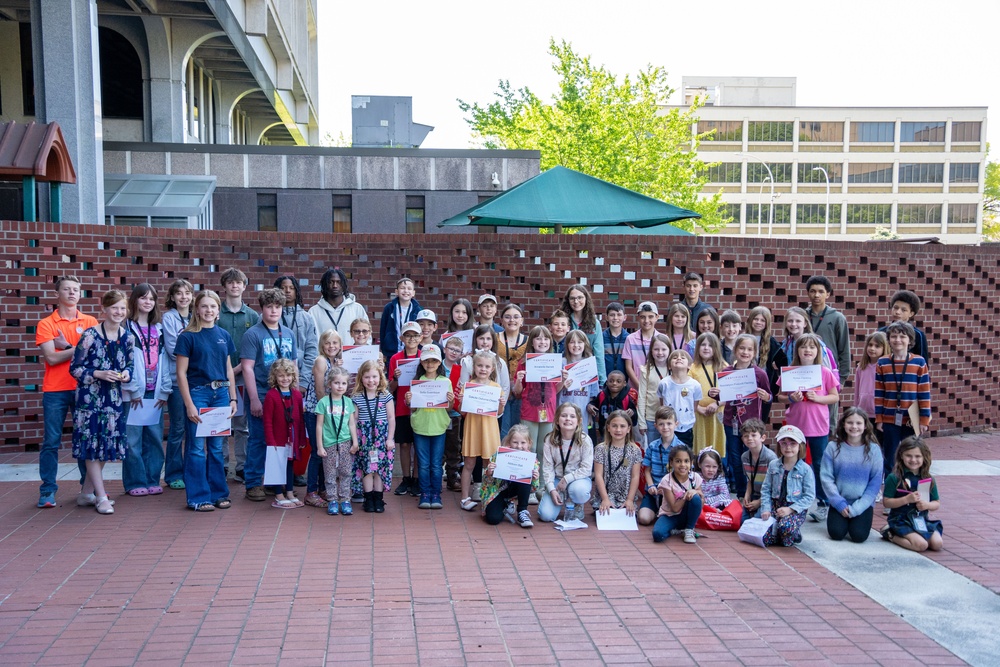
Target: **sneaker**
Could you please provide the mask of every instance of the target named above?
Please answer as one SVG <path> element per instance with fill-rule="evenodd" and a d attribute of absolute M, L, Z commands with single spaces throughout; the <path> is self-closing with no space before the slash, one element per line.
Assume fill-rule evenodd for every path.
<path fill-rule="evenodd" d="M 829 508 L 827 505 L 821 505 L 816 507 L 815 511 L 809 513 L 809 517 L 811 521 L 816 522 L 825 522 L 827 519 Z"/>
<path fill-rule="evenodd" d="M 339 515 L 339 507 L 337 501 L 332 501 L 327 504 L 327 515 Z"/>
<path fill-rule="evenodd" d="M 884 508 L 882 513 L 884 517 L 885 516 L 889 516 L 891 512 L 892 511 L 888 508 Z"/>
<path fill-rule="evenodd" d="M 530 514 L 526 509 L 518 513 L 518 525 L 523 528 L 529 529 L 533 527 L 534 525 L 530 518 Z"/>
<path fill-rule="evenodd" d="M 443 506 L 440 495 L 436 496 L 432 496 L 430 504 L 430 508 L 436 510 L 443 509 Z"/>
<path fill-rule="evenodd" d="M 266 500 L 267 496 L 265 489 L 261 486 L 247 488 L 245 495 L 246 499 L 255 502 L 261 502 Z"/>
<path fill-rule="evenodd" d="M 519 516 L 513 503 L 509 503 L 505 508 L 503 513 L 504 519 L 513 524 L 517 523 L 517 519 Z"/>
<path fill-rule="evenodd" d="M 234 473 L 234 481 L 242 484 L 245 483 L 244 470 L 241 468 L 237 468 Z"/>
<path fill-rule="evenodd" d="M 406 495 L 409 491 L 411 483 L 409 477 L 403 477 L 402 480 L 393 493 L 394 495 L 399 496 Z"/>
<path fill-rule="evenodd" d="M 529 495 L 528 504 L 531 505 L 538 505 L 539 503 L 539 499 L 535 494 L 531 494 Z"/>
<path fill-rule="evenodd" d="M 419 500 L 418 509 L 423 509 L 427 510 L 431 509 L 431 502 L 429 497 L 421 495 Z"/>
<path fill-rule="evenodd" d="M 57 506 L 56 503 L 55 494 L 53 493 L 51 494 L 43 494 L 41 495 L 37 504 L 37 508 L 53 508 Z"/>
<path fill-rule="evenodd" d="M 409 489 L 409 495 L 412 497 L 418 497 L 422 496 L 421 489 L 419 482 L 417 478 L 411 478 L 411 483 Z"/>
<path fill-rule="evenodd" d="M 345 516 L 349 516 L 353 515 L 353 510 L 352 506 L 351 501 L 345 501 L 340 503 L 340 513 Z"/>
<path fill-rule="evenodd" d="M 887 525 L 882 527 L 879 531 L 880 535 L 882 539 L 888 541 L 892 541 L 893 534 L 889 526 Z"/>
<path fill-rule="evenodd" d="M 684 535 L 683 539 L 684 543 L 689 544 L 694 544 L 697 542 L 694 530 L 690 529 L 684 529 Z"/>
<path fill-rule="evenodd" d="M 803 539 L 801 534 L 797 534 L 793 539 L 793 544 L 799 544 L 803 541 L 801 540 Z"/>

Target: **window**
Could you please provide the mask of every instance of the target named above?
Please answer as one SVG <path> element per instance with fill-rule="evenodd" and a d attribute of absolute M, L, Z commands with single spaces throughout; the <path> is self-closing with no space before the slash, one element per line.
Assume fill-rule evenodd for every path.
<path fill-rule="evenodd" d="M 855 184 L 867 184 L 892 183 L 892 165 L 888 163 L 865 163 L 861 164 L 849 164 L 848 182 Z"/>
<path fill-rule="evenodd" d="M 405 222 L 406 228 L 406 233 L 425 233 L 424 200 L 423 196 L 408 196 L 406 198 Z"/>
<path fill-rule="evenodd" d="M 976 225 L 978 204 L 950 204 L 948 211 L 949 223 L 953 225 Z"/>
<path fill-rule="evenodd" d="M 826 223 L 826 208 L 825 204 L 797 204 L 796 215 L 797 225 L 821 225 Z M 829 219 L 831 226 L 835 225 L 839 226 L 841 217 L 841 204 L 830 204 Z"/>
<path fill-rule="evenodd" d="M 798 180 L 799 184 L 819 184 L 825 186 L 826 180 L 822 172 L 812 170 L 818 167 L 826 170 L 831 184 L 842 182 L 842 164 L 830 164 L 800 163 L 798 166 Z"/>
<path fill-rule="evenodd" d="M 697 133 L 702 134 L 714 130 L 714 134 L 703 139 L 705 141 L 742 141 L 742 135 L 743 121 L 713 121 L 699 120 L 697 126 Z"/>
<path fill-rule="evenodd" d="M 901 122 L 900 143 L 907 143 L 934 142 L 939 142 L 943 143 L 945 139 L 945 130 L 946 124 L 943 120 L 939 122 Z"/>
<path fill-rule="evenodd" d="M 351 195 L 333 195 L 333 233 L 352 233 L 352 204 Z"/>
<path fill-rule="evenodd" d="M 792 142 L 793 138 L 794 126 L 792 122 L 772 121 L 750 121 L 748 127 L 748 140 L 752 142 Z"/>
<path fill-rule="evenodd" d="M 979 163 L 952 163 L 950 166 L 949 182 L 954 184 L 961 183 L 967 183 L 978 184 L 979 176 Z"/>
<path fill-rule="evenodd" d="M 981 141 L 981 122 L 952 122 L 951 138 L 952 142 L 975 142 L 977 143 Z"/>
<path fill-rule="evenodd" d="M 850 224 L 865 225 L 891 225 L 891 204 L 849 204 L 847 208 L 847 221 Z"/>
<path fill-rule="evenodd" d="M 33 71 L 33 59 L 31 23 L 22 22 L 18 24 L 19 31 L 22 103 L 22 112 L 24 116 L 35 116 L 34 80 Z"/>
<path fill-rule="evenodd" d="M 850 128 L 850 141 L 864 143 L 894 143 L 894 122 L 852 122 Z"/>
<path fill-rule="evenodd" d="M 820 122 L 800 121 L 800 125 L 799 138 L 800 142 L 832 142 L 843 143 L 843 122 Z"/>
<path fill-rule="evenodd" d="M 935 204 L 899 204 L 897 208 L 897 224 L 903 225 L 924 224 L 930 224 L 941 225 L 941 205 Z"/>
<path fill-rule="evenodd" d="M 774 163 L 769 165 L 775 183 L 791 183 L 792 167 L 791 163 Z M 767 170 L 762 163 L 754 162 L 747 162 L 747 183 L 764 183 L 768 175 Z"/>
<path fill-rule="evenodd" d="M 899 165 L 899 183 L 904 184 L 917 184 L 942 183 L 943 179 L 944 165 L 940 163 L 929 164 L 921 163 L 905 163 Z"/>
<path fill-rule="evenodd" d="M 770 207 L 769 203 L 765 202 L 760 206 L 748 203 L 746 207 L 747 226 L 756 226 L 758 223 L 758 209 L 760 212 L 760 222 L 764 227 L 768 224 L 770 212 Z M 791 215 L 791 204 L 774 204 L 773 225 L 790 225 Z"/>
<path fill-rule="evenodd" d="M 739 224 L 741 212 L 740 213 L 741 205 L 739 204 L 724 204 L 719 207 L 719 211 L 722 218 L 728 224 Z"/>
<path fill-rule="evenodd" d="M 721 163 L 708 168 L 707 173 L 709 183 L 741 183 L 741 163 Z"/>
<path fill-rule="evenodd" d="M 277 219 L 276 194 L 267 194 L 257 193 L 258 220 L 258 231 L 277 231 Z"/>

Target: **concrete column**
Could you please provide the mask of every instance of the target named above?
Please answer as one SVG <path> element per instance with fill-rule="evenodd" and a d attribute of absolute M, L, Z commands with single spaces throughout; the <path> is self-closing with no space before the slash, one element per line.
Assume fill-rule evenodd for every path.
<path fill-rule="evenodd" d="M 170 19 L 154 16 L 144 16 L 142 19 L 146 34 L 149 53 L 149 96 L 150 104 L 149 111 L 152 142 L 175 143 L 183 143 L 183 101 L 182 97 L 183 83 L 181 78 L 183 72 L 172 69 L 172 41 L 169 34 Z"/>
<path fill-rule="evenodd" d="M 89 0 L 67 3 L 56 3 L 40 0 L 30 0 L 35 87 L 36 119 L 40 122 L 59 122 L 77 175 L 77 184 L 65 187 L 62 193 L 63 219 L 74 222 L 104 223 L 102 122 L 96 0 Z"/>

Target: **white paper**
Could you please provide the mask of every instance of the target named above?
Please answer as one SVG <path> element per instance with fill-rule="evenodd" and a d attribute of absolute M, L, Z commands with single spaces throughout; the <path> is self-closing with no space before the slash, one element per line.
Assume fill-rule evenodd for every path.
<path fill-rule="evenodd" d="M 766 520 L 754 517 L 743 522 L 738 532 L 738 537 L 742 541 L 762 547 L 764 547 L 763 539 L 768 533 L 775 522 L 775 518 L 771 517 Z"/>
<path fill-rule="evenodd" d="M 127 422 L 127 426 L 147 426 L 159 424 L 162 417 L 162 407 L 155 407 L 156 399 L 142 399 L 142 403 L 140 407 L 131 407 L 129 411 Z"/>
<path fill-rule="evenodd" d="M 525 451 L 501 447 L 496 456 L 496 467 L 493 473 L 494 479 L 524 483 L 531 483 L 536 459 L 535 453 L 531 451 Z"/>
<path fill-rule="evenodd" d="M 923 502 L 928 503 L 931 501 L 930 497 L 932 482 L 932 478 L 928 478 L 919 481 L 917 491 L 918 495 Z"/>
<path fill-rule="evenodd" d="M 418 358 L 409 358 L 407 359 L 400 359 L 397 363 L 397 367 L 400 371 L 400 375 L 397 379 L 398 386 L 410 386 L 415 377 L 417 372 L 420 367 Z"/>
<path fill-rule="evenodd" d="M 497 386 L 485 385 L 468 382 L 464 388 L 461 412 L 496 417 L 499 410 L 499 402 L 501 394 L 501 388 Z"/>
<path fill-rule="evenodd" d="M 597 358 L 592 356 L 573 363 L 567 364 L 564 368 L 567 372 L 570 383 L 568 389 L 574 391 L 598 382 Z"/>
<path fill-rule="evenodd" d="M 199 416 L 201 421 L 196 427 L 196 437 L 218 437 L 231 435 L 231 421 L 230 417 L 231 409 L 230 405 L 225 407 L 211 408 L 201 408 Z"/>
<path fill-rule="evenodd" d="M 553 353 L 528 353 L 526 356 L 526 371 L 525 382 L 562 382 L 563 357 L 561 354 Z"/>
<path fill-rule="evenodd" d="M 596 521 L 598 530 L 638 531 L 638 528 L 635 514 L 629 516 L 625 508 L 611 508 L 607 514 L 602 514 L 599 510 L 596 514 Z"/>
<path fill-rule="evenodd" d="M 278 447 L 270 446 L 266 447 L 265 467 L 263 479 L 263 484 L 270 485 L 280 486 L 284 487 L 287 481 L 286 477 L 288 457 L 288 446 L 282 446 Z"/>
<path fill-rule="evenodd" d="M 444 333 L 440 337 L 440 343 L 443 348 L 449 338 L 455 337 L 463 342 L 463 354 L 470 354 L 473 350 L 473 343 L 474 329 Z"/>
<path fill-rule="evenodd" d="M 344 369 L 349 373 L 356 373 L 361 369 L 361 365 L 367 361 L 378 361 L 378 345 L 345 345 L 340 352 L 340 357 L 344 363 Z"/>
<path fill-rule="evenodd" d="M 819 363 L 806 366 L 787 366 L 781 368 L 780 384 L 782 392 L 787 393 L 802 391 L 819 390 L 822 386 L 822 367 Z"/>
<path fill-rule="evenodd" d="M 434 408 L 448 408 L 447 394 L 451 389 L 451 383 L 434 380 L 414 380 L 410 386 L 411 397 L 410 400 L 410 409 Z"/>
<path fill-rule="evenodd" d="M 719 371 L 718 376 L 719 402 L 733 401 L 751 397 L 756 394 L 758 388 L 754 368 L 748 368 L 739 370 Z"/>
<path fill-rule="evenodd" d="M 585 529 L 588 527 L 586 523 L 578 519 L 573 519 L 569 521 L 560 520 L 554 521 L 554 526 L 557 530 L 564 531 L 570 531 L 574 530 Z"/>

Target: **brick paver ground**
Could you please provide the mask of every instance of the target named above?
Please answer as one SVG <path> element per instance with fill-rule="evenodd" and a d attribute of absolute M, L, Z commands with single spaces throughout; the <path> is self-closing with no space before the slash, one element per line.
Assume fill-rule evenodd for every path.
<path fill-rule="evenodd" d="M 909 664 L 917 654 L 925 665 L 963 664 L 954 655 L 795 549 L 762 550 L 738 542 L 735 534 L 714 533 L 690 547 L 676 539 L 653 545 L 648 528 L 635 533 L 598 532 L 588 511 L 588 530 L 563 534 L 542 523 L 529 531 L 506 523 L 492 528 L 457 507 L 457 494 L 448 493 L 443 511 L 419 511 L 413 499 L 389 498 L 386 514 L 331 517 L 315 507 L 283 511 L 242 499 L 242 487 L 233 486 L 232 509 L 199 515 L 184 509 L 182 491 L 138 499 L 119 495 L 114 516 L 74 507 L 75 485 L 62 482 L 56 510 L 36 510 L 37 483 L 0 483 L 0 655 L 0 665 L 296 665 L 635 664 Z M 994 530 L 1000 515 L 991 477 L 948 477 L 940 481 L 946 550 L 934 560 L 1000 593 L 1000 547 Z M 1000 459 L 1000 436 L 968 436 L 934 441 L 937 459 Z M 122 494 L 121 482 L 111 482 L 112 493 Z M 27 454 L 1 462 L 32 461 Z"/>

